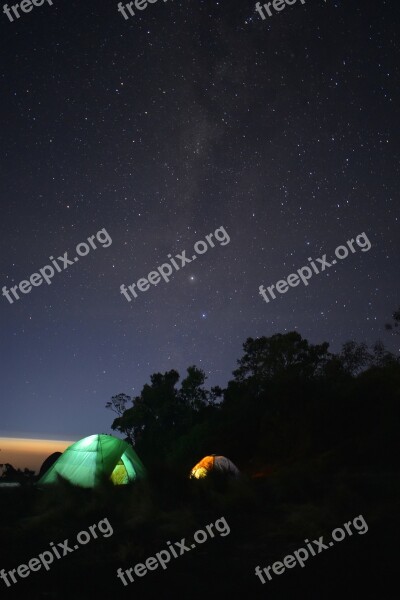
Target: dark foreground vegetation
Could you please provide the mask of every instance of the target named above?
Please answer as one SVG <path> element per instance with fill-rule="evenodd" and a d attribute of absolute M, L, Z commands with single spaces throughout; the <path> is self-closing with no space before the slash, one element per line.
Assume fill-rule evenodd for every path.
<path fill-rule="evenodd" d="M 118 413 L 112 427 L 134 443 L 136 451 L 148 469 L 148 480 L 119 488 L 106 485 L 94 490 L 77 489 L 65 483 L 55 488 L 41 490 L 29 483 L 19 488 L 0 490 L 0 569 L 12 570 L 49 548 L 49 542 L 62 542 L 106 517 L 115 531 L 111 538 L 100 537 L 52 564 L 49 572 L 32 573 L 8 589 L 0 579 L 1 597 L 24 597 L 53 599 L 118 596 L 144 598 L 269 598 L 278 599 L 383 598 L 389 600 L 398 596 L 394 586 L 399 542 L 399 474 L 397 445 L 400 404 L 400 362 L 379 344 L 370 350 L 361 344 L 347 343 L 340 354 L 330 355 L 327 344 L 312 345 L 295 333 L 245 341 L 243 355 L 226 389 L 206 390 L 204 373 L 192 366 L 180 384 L 176 371 L 153 375 L 138 398 L 116 395 L 108 405 Z M 165 572 L 159 568 L 125 587 L 116 576 L 117 568 L 128 568 L 165 548 L 167 540 L 191 539 L 194 532 L 224 516 L 230 527 L 230 535 L 213 538 L 169 563 Z M 304 545 L 304 539 L 330 538 L 331 531 L 362 514 L 369 528 L 365 535 L 353 535 L 306 562 L 305 567 L 296 566 L 262 585 L 254 573 L 255 566 L 269 566 Z M 188 471 L 203 455 L 212 453 L 228 456 L 244 474 L 238 480 L 216 475 L 200 481 L 188 480 Z"/>

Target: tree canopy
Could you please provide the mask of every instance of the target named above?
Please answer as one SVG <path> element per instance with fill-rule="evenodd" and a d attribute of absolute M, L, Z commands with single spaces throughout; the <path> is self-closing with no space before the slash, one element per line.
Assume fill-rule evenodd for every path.
<path fill-rule="evenodd" d="M 388 421 L 388 429 L 392 431 L 393 412 L 398 415 L 400 403 L 400 361 L 379 342 L 368 348 L 365 344 L 347 341 L 339 353 L 330 353 L 328 343 L 312 344 L 295 331 L 254 339 L 250 337 L 243 343 L 243 353 L 225 389 L 215 388 L 207 389 L 205 372 L 191 365 L 182 381 L 176 370 L 153 374 L 138 396 L 132 397 L 122 394 L 113 397 L 106 405 L 117 414 L 111 428 L 121 433 L 134 445 L 146 464 L 179 464 L 188 468 L 204 455 L 214 453 L 228 456 L 242 468 L 251 470 L 257 464 L 267 465 L 307 453 L 316 453 L 351 443 L 358 434 L 368 444 L 378 436 L 375 418 Z"/>

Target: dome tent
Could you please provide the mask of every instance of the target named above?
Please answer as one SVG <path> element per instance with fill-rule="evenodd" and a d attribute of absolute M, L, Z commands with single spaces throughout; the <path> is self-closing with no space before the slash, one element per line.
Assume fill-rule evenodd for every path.
<path fill-rule="evenodd" d="M 126 484 L 134 480 L 145 476 L 145 469 L 132 447 L 124 441 L 111 435 L 101 434 L 99 435 L 92 435 L 82 439 L 69 446 L 39 481 L 39 485 L 57 483 L 59 476 L 75 485 L 87 488 L 98 486 L 102 480 L 111 480 L 115 485 Z"/>
<path fill-rule="evenodd" d="M 62 454 L 62 452 L 54 452 L 46 458 L 42 464 L 42 465 L 39 472 L 39 478 L 41 478 L 53 465 L 56 461 Z"/>
<path fill-rule="evenodd" d="M 236 466 L 227 458 L 223 456 L 211 455 L 205 457 L 199 462 L 195 465 L 191 471 L 190 477 L 192 478 L 201 479 L 207 476 L 210 471 L 215 471 L 234 476 L 236 477 L 240 475 L 240 473 Z"/>

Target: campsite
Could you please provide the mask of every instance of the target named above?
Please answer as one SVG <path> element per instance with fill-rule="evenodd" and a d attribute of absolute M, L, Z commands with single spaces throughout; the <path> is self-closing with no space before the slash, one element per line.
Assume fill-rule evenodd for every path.
<path fill-rule="evenodd" d="M 399 0 L 143 0 L 7 0 L 0 11 L 0 107 L 2 111 L 0 165 L 0 600 L 398 600 L 400 363 L 399 232 L 400 108 Z"/>
<path fill-rule="evenodd" d="M 192 366 L 180 382 L 177 371 L 155 374 L 137 398 L 114 396 L 108 404 L 120 406 L 120 415 L 111 423 L 116 435 L 92 434 L 47 459 L 35 481 L 28 479 L 20 487 L 0 489 L 0 527 L 2 539 L 9 540 L 1 548 L 1 563 L 8 571 L 64 540 L 74 540 L 80 530 L 87 531 L 90 525 L 106 519 L 114 533 L 87 540 L 68 555 L 7 588 L 8 597 L 33 594 L 38 598 L 68 598 L 87 594 L 153 597 L 170 589 L 178 596 L 221 598 L 247 594 L 254 598 L 272 597 L 294 597 L 296 586 L 310 585 L 309 598 L 329 598 L 379 585 L 380 556 L 384 557 L 385 569 L 390 569 L 395 558 L 396 496 L 398 489 L 396 449 L 400 370 L 397 358 L 381 348 L 363 354 L 358 344 L 346 345 L 340 354 L 330 354 L 326 345 L 313 346 L 296 333 L 247 341 L 233 378 L 225 390 L 207 389 L 203 372 Z M 261 585 L 254 568 L 276 563 L 307 540 L 317 539 L 361 514 L 369 526 L 366 535 L 349 537 L 311 561 Z M 125 575 L 122 586 L 117 574 L 141 564 L 147 559 L 202 530 L 207 533 L 206 525 L 223 518 L 229 527 L 229 535 L 212 537 L 188 550 L 177 560 L 171 556 L 167 564 L 131 581 Z M 217 449 L 221 454 L 206 454 L 205 448 Z"/>

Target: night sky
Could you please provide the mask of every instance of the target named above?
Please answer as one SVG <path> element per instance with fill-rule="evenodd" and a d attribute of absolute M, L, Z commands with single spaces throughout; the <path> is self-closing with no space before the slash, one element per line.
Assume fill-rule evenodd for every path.
<path fill-rule="evenodd" d="M 126 21 L 118 11 L 116 0 L 54 0 L 11 22 L 0 12 L 1 61 L 1 217 L 0 288 L 15 286 L 65 252 L 75 257 L 75 246 L 105 227 L 113 244 L 98 248 L 53 278 L 11 304 L 0 295 L 1 354 L 1 435 L 75 439 L 94 433 L 109 432 L 113 416 L 103 406 L 116 393 L 138 394 L 152 373 L 176 368 L 182 374 L 193 363 L 206 371 L 209 385 L 226 385 L 246 338 L 296 330 L 313 343 L 328 341 L 333 352 L 349 339 L 371 343 L 381 338 L 391 351 L 398 351 L 400 338 L 393 338 L 383 327 L 399 304 L 399 103 L 398 2 L 381 0 L 307 0 L 303 6 L 299 1 L 263 21 L 255 11 L 254 0 L 159 0 Z M 307 264 L 308 257 L 332 256 L 335 248 L 365 231 L 373 247 L 367 252 L 358 251 L 333 267 L 267 304 L 259 294 L 259 285 L 269 286 Z M 120 292 L 120 285 L 135 282 L 184 249 L 191 257 L 194 244 L 223 226 L 231 242 L 214 248 L 129 303 Z"/>

